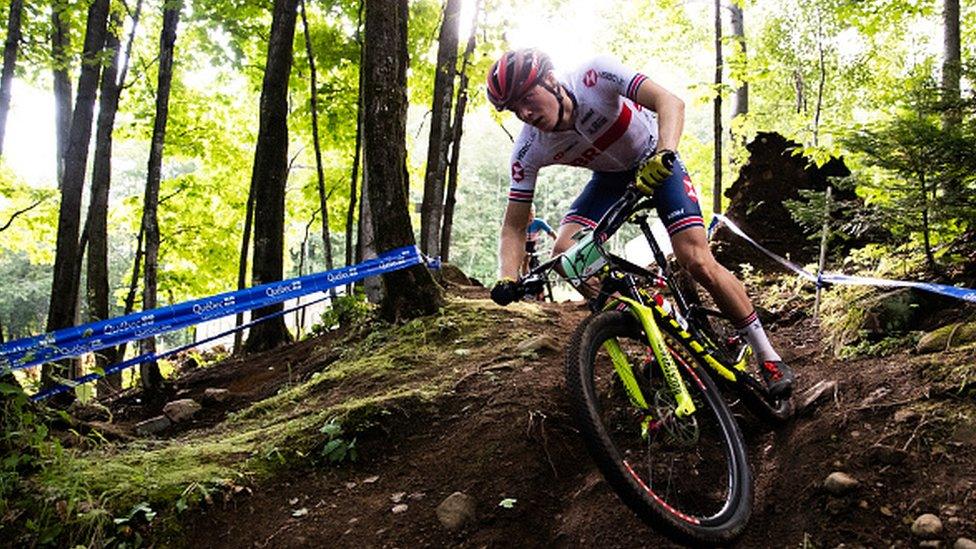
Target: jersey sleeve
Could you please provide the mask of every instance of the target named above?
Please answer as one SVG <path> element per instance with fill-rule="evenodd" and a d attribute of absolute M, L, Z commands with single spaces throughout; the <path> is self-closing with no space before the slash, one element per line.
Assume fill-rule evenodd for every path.
<path fill-rule="evenodd" d="M 636 102 L 637 91 L 642 83 L 647 80 L 647 76 L 637 71 L 627 68 L 612 56 L 604 55 L 593 59 L 583 67 L 583 83 L 589 87 L 596 86 L 628 98 Z"/>
<path fill-rule="evenodd" d="M 531 132 L 523 131 L 519 135 L 515 142 L 515 146 L 511 157 L 510 168 L 510 186 L 508 198 L 510 202 L 532 203 L 534 195 L 534 189 L 539 168 L 538 162 L 533 158 L 532 149 L 535 142 L 535 137 Z"/>

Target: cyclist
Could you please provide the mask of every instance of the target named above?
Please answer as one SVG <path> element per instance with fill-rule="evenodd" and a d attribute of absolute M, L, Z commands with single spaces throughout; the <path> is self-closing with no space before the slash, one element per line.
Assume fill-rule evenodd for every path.
<path fill-rule="evenodd" d="M 499 245 L 500 278 L 491 291 L 492 300 L 504 306 L 518 298 L 516 280 L 522 260 L 522 245 L 539 168 L 556 163 L 587 168 L 594 172 L 560 223 L 552 254 L 560 254 L 573 244 L 572 236 L 586 227 L 593 228 L 632 182 L 643 194 L 654 194 L 657 212 L 667 228 L 676 258 L 706 290 L 754 349 L 761 366 L 760 370 L 771 394 L 784 397 L 790 394 L 795 376 L 770 343 L 741 282 L 714 259 L 708 245 L 698 197 L 677 150 L 684 123 L 684 101 L 640 73 L 627 68 L 608 55 L 589 60 L 561 81 L 555 76 L 550 58 L 535 48 L 505 52 L 492 66 L 487 76 L 487 96 L 497 110 L 511 110 L 525 124 L 515 142 L 511 162 L 511 182 Z"/>
<path fill-rule="evenodd" d="M 530 205 L 528 217 L 528 224 L 526 230 L 526 234 L 525 249 L 526 255 L 522 265 L 521 273 L 527 273 L 530 269 L 529 263 L 532 255 L 536 252 L 537 244 L 541 234 L 544 233 L 554 240 L 556 239 L 556 233 L 544 219 L 535 216 L 535 205 Z"/>

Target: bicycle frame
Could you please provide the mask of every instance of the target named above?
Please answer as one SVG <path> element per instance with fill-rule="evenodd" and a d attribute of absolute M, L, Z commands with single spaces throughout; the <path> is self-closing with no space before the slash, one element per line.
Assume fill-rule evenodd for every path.
<path fill-rule="evenodd" d="M 532 270 L 522 281 L 528 282 L 560 264 L 566 279 L 578 289 L 589 277 L 596 277 L 602 282 L 598 296 L 590 299 L 590 306 L 595 311 L 622 307 L 631 313 L 640 324 L 668 387 L 677 404 L 675 412 L 681 418 L 695 413 L 695 405 L 666 343 L 661 326 L 667 327 L 672 335 L 681 339 L 697 358 L 706 364 L 722 378 L 733 384 L 746 383 L 766 392 L 747 372 L 752 350 L 747 344 L 738 355 L 726 363 L 715 356 L 720 347 L 710 340 L 698 326 L 701 315 L 722 316 L 720 312 L 690 305 L 678 287 L 668 267 L 667 261 L 648 224 L 643 198 L 629 192 L 615 204 L 590 234 L 583 237 L 570 249 Z M 632 222 L 639 226 L 663 274 L 659 276 L 605 250 L 603 244 L 625 222 Z M 631 401 L 642 409 L 648 409 L 649 405 L 640 390 L 632 365 L 616 340 L 609 340 L 604 345 Z M 637 288 L 635 277 L 663 281 L 670 290 L 679 311 L 689 322 L 688 330 L 682 327 L 675 317 L 659 305 L 644 298 L 644 292 Z"/>

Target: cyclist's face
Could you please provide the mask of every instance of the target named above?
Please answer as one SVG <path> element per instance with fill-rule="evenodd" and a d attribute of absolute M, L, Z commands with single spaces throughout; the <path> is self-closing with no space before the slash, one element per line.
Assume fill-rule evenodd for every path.
<path fill-rule="evenodd" d="M 555 96 L 540 85 L 536 84 L 520 98 L 511 104 L 510 109 L 522 121 L 544 131 L 551 131 L 557 125 L 558 105 Z"/>

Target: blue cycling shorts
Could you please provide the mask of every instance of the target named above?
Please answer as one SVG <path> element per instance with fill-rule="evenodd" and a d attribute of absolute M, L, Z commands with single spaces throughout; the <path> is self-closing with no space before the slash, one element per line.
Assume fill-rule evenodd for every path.
<path fill-rule="evenodd" d="M 657 213 L 671 236 L 693 226 L 704 227 L 699 198 L 685 167 L 679 157 L 675 163 L 672 175 L 664 181 L 655 192 L 653 199 Z M 616 201 L 622 197 L 628 185 L 635 180 L 635 170 L 620 172 L 594 172 L 592 177 L 572 204 L 569 211 L 560 224 L 575 223 L 593 228 Z"/>

